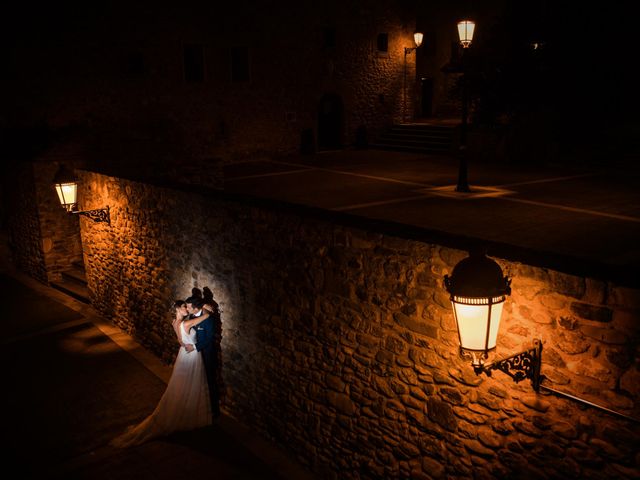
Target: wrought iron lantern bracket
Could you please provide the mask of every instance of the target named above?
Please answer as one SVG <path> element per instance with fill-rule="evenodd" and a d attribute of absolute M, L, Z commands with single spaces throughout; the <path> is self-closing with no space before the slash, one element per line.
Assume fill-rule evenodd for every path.
<path fill-rule="evenodd" d="M 97 209 L 80 211 L 72 210 L 69 212 L 71 213 L 88 217 L 95 222 L 102 222 L 106 223 L 110 226 L 110 207 L 108 206 L 105 208 Z"/>
<path fill-rule="evenodd" d="M 493 370 L 499 370 L 508 375 L 517 383 L 525 379 L 531 380 L 534 391 L 539 391 L 541 379 L 540 371 L 541 361 L 542 341 L 535 339 L 532 347 L 528 349 L 505 358 L 490 362 L 484 363 L 483 358 L 478 356 L 474 353 L 461 350 L 462 357 L 472 356 L 474 370 L 477 376 L 484 372 L 488 376 L 492 376 Z"/>

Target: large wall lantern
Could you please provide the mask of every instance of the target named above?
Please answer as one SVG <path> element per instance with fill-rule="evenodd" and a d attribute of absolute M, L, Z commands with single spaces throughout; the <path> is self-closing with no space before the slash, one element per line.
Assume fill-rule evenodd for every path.
<path fill-rule="evenodd" d="M 54 185 L 61 204 L 68 213 L 82 215 L 91 219 L 95 222 L 104 222 L 110 225 L 110 210 L 109 205 L 105 208 L 81 211 L 77 211 L 77 186 L 78 182 L 73 172 L 64 166 L 61 166 L 54 178 Z"/>
<path fill-rule="evenodd" d="M 511 280 L 505 276 L 497 263 L 488 257 L 481 251 L 472 251 L 469 256 L 461 261 L 455 266 L 451 276 L 445 275 L 444 281 L 452 304 L 460 341 L 460 353 L 463 358 L 470 358 L 476 374 L 484 373 L 490 376 L 492 371 L 498 369 L 506 373 L 518 382 L 526 378 L 531 380 L 537 392 L 540 382 L 540 363 L 542 343 L 535 339 L 533 347 L 514 355 L 497 361 L 486 362 L 490 354 L 496 347 L 503 306 L 511 290 L 510 286 Z"/>

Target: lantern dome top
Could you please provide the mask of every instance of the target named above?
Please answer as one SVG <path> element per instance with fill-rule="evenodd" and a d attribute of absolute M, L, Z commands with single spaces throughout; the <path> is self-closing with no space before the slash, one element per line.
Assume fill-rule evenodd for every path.
<path fill-rule="evenodd" d="M 54 184 L 62 184 L 77 183 L 77 180 L 75 176 L 74 172 L 64 165 L 61 165 L 54 178 Z"/>
<path fill-rule="evenodd" d="M 510 294 L 510 286 L 511 280 L 504 275 L 499 265 L 493 260 L 487 257 L 482 249 L 471 250 L 468 257 L 460 261 L 454 268 L 451 276 L 445 276 L 445 284 L 449 293 L 456 296 L 476 298 L 500 296 Z"/>

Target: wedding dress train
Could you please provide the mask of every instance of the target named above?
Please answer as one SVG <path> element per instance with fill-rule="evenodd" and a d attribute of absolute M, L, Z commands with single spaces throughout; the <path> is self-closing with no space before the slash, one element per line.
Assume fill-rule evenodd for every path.
<path fill-rule="evenodd" d="M 157 437 L 164 436 L 176 431 L 189 430 L 210 425 L 212 421 L 211 406 L 204 362 L 201 354 L 197 351 L 187 352 L 186 348 L 181 346 L 175 362 L 170 380 L 164 393 L 154 411 L 147 418 L 137 425 L 131 426 L 122 434 L 111 441 L 111 445 L 122 448 L 140 444 Z M 180 324 L 180 332 L 184 344 L 195 344 L 195 329 L 191 333 L 184 331 L 184 324 Z"/>

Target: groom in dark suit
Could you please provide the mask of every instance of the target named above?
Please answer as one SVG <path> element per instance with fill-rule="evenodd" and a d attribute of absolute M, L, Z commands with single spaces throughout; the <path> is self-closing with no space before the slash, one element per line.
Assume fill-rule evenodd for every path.
<path fill-rule="evenodd" d="M 217 379 L 218 363 L 217 342 L 217 323 L 218 311 L 213 311 L 208 318 L 194 327 L 196 330 L 196 349 L 202 354 L 205 367 L 210 398 L 213 418 L 220 417 L 220 390 Z M 201 316 L 203 313 L 204 300 L 200 297 L 191 296 L 186 300 L 187 308 L 190 315 L 189 318 L 195 318 Z"/>

